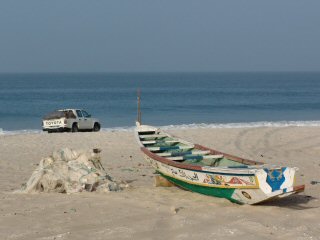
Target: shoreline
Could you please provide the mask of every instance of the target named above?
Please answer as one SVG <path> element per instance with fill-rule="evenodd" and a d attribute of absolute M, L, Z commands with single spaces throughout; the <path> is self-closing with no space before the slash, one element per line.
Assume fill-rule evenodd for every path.
<path fill-rule="evenodd" d="M 202 123 L 180 124 L 176 124 L 160 126 L 155 126 L 164 130 L 172 130 L 195 129 L 221 129 L 244 128 L 255 128 L 272 127 L 276 128 L 291 127 L 320 127 L 320 121 L 316 120 L 310 121 L 272 121 L 250 122 L 228 123 Z M 27 129 L 9 130 L 5 130 L 0 127 L 0 135 L 10 135 L 23 134 L 27 134 L 46 133 L 39 129 Z M 119 127 L 101 128 L 101 132 L 133 132 L 136 126 L 121 126 Z"/>

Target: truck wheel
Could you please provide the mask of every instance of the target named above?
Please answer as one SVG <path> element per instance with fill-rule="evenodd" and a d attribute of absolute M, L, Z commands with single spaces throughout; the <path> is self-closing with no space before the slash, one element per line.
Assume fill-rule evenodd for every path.
<path fill-rule="evenodd" d="M 78 130 L 78 126 L 75 122 L 72 126 L 72 127 L 71 131 L 74 132 L 78 132 L 79 128 Z"/>
<path fill-rule="evenodd" d="M 99 131 L 101 127 L 99 123 L 95 123 L 93 129 L 94 132 L 98 132 Z"/>

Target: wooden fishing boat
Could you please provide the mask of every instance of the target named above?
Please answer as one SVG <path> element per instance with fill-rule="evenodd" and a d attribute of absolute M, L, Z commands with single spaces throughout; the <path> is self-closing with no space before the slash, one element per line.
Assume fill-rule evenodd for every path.
<path fill-rule="evenodd" d="M 150 126 L 141 124 L 140 97 L 140 92 L 138 89 L 138 109 L 135 136 L 146 159 L 156 170 L 160 175 L 172 183 L 182 188 L 195 192 L 207 195 L 224 198 L 236 203 L 243 204 L 255 204 L 276 198 L 281 198 L 304 191 L 305 185 L 295 185 L 295 174 L 298 169 L 295 167 L 288 167 L 269 165 L 256 161 L 241 158 L 202 146 L 198 144 L 194 144 L 164 132 L 157 128 Z"/>
<path fill-rule="evenodd" d="M 164 132 L 157 128 L 150 126 L 142 125 L 138 121 L 135 132 L 136 138 L 146 158 L 161 176 L 165 178 L 172 183 L 182 188 L 199 193 L 212 196 L 226 198 L 233 202 L 243 204 L 254 204 L 276 198 L 280 198 L 304 191 L 304 185 L 295 186 L 295 174 L 298 169 L 294 167 L 271 166 L 260 162 L 245 159 L 228 154 L 199 145 L 188 142 Z"/>

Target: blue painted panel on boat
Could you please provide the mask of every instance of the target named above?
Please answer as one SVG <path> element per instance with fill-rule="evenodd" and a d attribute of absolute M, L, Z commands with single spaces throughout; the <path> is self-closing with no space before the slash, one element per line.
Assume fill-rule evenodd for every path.
<path fill-rule="evenodd" d="M 202 160 L 203 158 L 203 156 L 195 155 L 187 155 L 183 157 L 185 158 L 183 159 L 189 159 L 198 160 Z"/>
<path fill-rule="evenodd" d="M 266 181 L 270 186 L 272 189 L 272 191 L 280 190 L 280 188 L 282 184 L 285 180 L 283 173 L 286 169 L 286 167 L 278 169 L 265 169 L 263 170 L 267 173 L 267 177 Z"/>
<path fill-rule="evenodd" d="M 179 149 L 179 146 L 170 146 L 166 147 L 160 147 L 160 150 L 164 151 L 168 150 L 172 150 Z"/>
<path fill-rule="evenodd" d="M 242 165 L 244 166 L 228 166 L 228 168 L 248 168 L 248 166 L 246 165 Z"/>
<path fill-rule="evenodd" d="M 190 154 L 192 154 L 192 152 L 190 151 L 186 151 L 188 152 L 176 152 L 171 154 L 171 156 L 175 157 L 178 156 L 182 156 Z"/>

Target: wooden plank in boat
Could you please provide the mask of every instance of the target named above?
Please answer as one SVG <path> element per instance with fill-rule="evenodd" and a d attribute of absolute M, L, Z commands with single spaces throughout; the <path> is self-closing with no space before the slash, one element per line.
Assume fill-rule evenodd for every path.
<path fill-rule="evenodd" d="M 170 152 L 165 152 L 163 153 L 157 153 L 158 156 L 165 157 L 171 156 L 173 154 Z"/>
<path fill-rule="evenodd" d="M 141 141 L 142 144 L 154 144 L 157 142 L 155 140 L 152 140 L 148 141 Z"/>
<path fill-rule="evenodd" d="M 163 142 L 167 143 L 179 143 L 181 141 L 175 140 L 168 140 Z"/>
<path fill-rule="evenodd" d="M 175 161 L 184 160 L 184 157 L 183 156 L 179 156 L 177 157 L 168 157 L 167 159 Z"/>
<path fill-rule="evenodd" d="M 146 148 L 150 151 L 164 151 L 171 150 L 186 149 L 190 149 L 194 147 L 193 145 L 188 145 L 190 146 L 186 145 L 188 146 L 174 146 L 158 147 L 148 147 Z"/>
<path fill-rule="evenodd" d="M 182 152 L 181 152 L 180 156 L 181 154 L 181 156 L 186 154 L 199 155 L 203 155 L 208 154 L 211 152 L 209 151 L 201 151 L 197 150 L 199 151 L 191 151 L 186 153 Z M 165 152 L 163 153 L 157 153 L 158 156 L 167 157 L 171 156 L 174 154 L 170 152 Z"/>
<path fill-rule="evenodd" d="M 203 155 L 208 154 L 211 152 L 209 151 L 192 151 L 192 154 L 195 155 Z"/>
<path fill-rule="evenodd" d="M 206 155 L 202 157 L 205 159 L 219 159 L 224 157 L 224 155 L 220 154 L 216 154 L 218 155 Z"/>
<path fill-rule="evenodd" d="M 156 140 L 149 140 L 145 141 L 141 141 L 142 144 L 153 144 L 158 143 Z M 160 143 L 179 143 L 179 141 L 175 140 L 170 140 L 161 142 Z"/>
<path fill-rule="evenodd" d="M 140 135 L 138 136 L 142 139 L 149 138 L 160 138 L 167 137 L 167 135 L 165 134 L 152 134 L 150 135 Z"/>
<path fill-rule="evenodd" d="M 223 158 L 223 155 L 203 155 L 205 156 L 199 155 L 187 155 L 185 156 L 169 157 L 167 159 L 175 161 L 180 161 L 184 160 L 199 159 L 199 160 L 204 159 L 218 159 Z"/>

